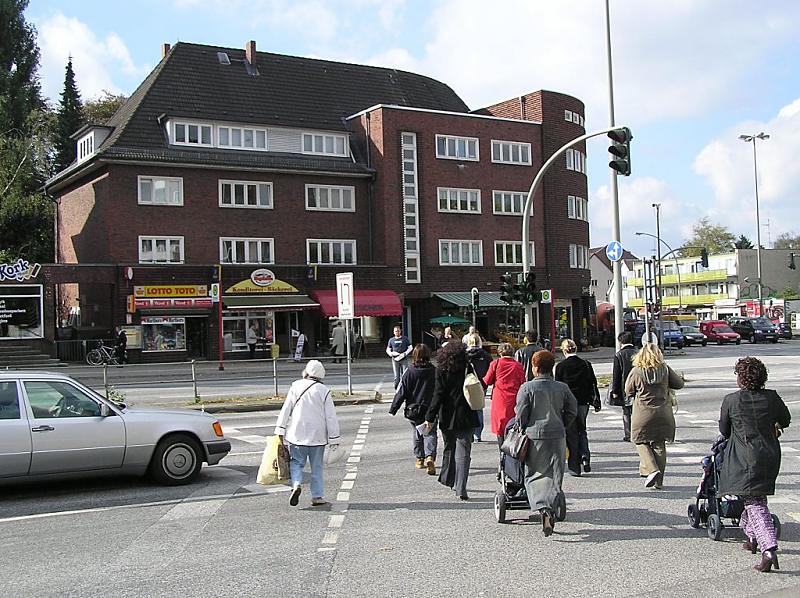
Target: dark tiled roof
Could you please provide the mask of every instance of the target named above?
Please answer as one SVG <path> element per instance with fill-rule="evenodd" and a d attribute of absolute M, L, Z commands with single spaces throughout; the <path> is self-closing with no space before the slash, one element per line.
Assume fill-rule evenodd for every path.
<path fill-rule="evenodd" d="M 258 125 L 345 131 L 345 117 L 377 104 L 386 104 L 467 113 L 469 108 L 449 86 L 428 77 L 392 69 L 257 52 L 258 76 L 247 73 L 244 50 L 179 42 L 144 80 L 127 101 L 106 124 L 114 130 L 97 150 L 97 156 L 113 159 L 155 160 L 166 163 L 191 162 L 251 167 L 278 168 L 280 164 L 288 164 L 287 169 L 303 166 L 305 170 L 331 170 L 339 172 L 367 172 L 363 165 L 354 164 L 351 160 L 273 154 L 269 152 L 240 152 L 179 149 L 168 146 L 163 127 L 158 121 L 161 115 Z M 67 174 L 79 170 L 73 166 L 47 182 L 48 187 L 56 183 Z M 217 52 L 226 52 L 231 63 L 225 66 L 218 61 Z M 360 148 L 354 148 L 357 158 L 363 158 Z"/>

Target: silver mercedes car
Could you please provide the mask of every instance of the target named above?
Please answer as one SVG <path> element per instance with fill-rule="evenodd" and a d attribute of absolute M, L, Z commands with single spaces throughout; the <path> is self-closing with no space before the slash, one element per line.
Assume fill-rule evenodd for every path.
<path fill-rule="evenodd" d="M 31 371 L 0 371 L 0 483 L 14 481 L 59 477 L 77 477 L 101 474 L 150 474 L 157 482 L 167 485 L 189 484 L 199 475 L 203 462 L 214 466 L 232 449 L 218 421 L 208 414 L 189 410 L 140 409 L 112 402 L 66 375 Z"/>

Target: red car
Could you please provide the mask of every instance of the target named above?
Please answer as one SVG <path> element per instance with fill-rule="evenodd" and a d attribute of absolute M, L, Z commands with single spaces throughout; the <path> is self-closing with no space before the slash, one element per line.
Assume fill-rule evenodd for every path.
<path fill-rule="evenodd" d="M 738 345 L 742 342 L 740 335 L 732 330 L 725 321 L 721 320 L 700 321 L 700 332 L 706 336 L 709 342 L 715 342 L 720 345 L 724 343 L 734 343 Z"/>

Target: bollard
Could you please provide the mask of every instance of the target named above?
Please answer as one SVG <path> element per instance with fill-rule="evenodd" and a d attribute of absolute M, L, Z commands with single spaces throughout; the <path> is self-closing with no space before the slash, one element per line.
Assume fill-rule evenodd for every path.
<path fill-rule="evenodd" d="M 194 399 L 195 403 L 200 403 L 200 398 L 198 393 L 195 362 L 192 358 L 191 363 L 192 381 L 193 385 L 193 389 Z"/>
<path fill-rule="evenodd" d="M 107 376 L 107 372 L 108 366 L 104 361 L 103 366 L 103 381 L 105 392 L 106 399 L 109 399 L 109 389 Z"/>
<path fill-rule="evenodd" d="M 278 395 L 278 387 L 277 364 L 277 358 L 273 358 L 272 362 L 273 364 L 273 368 L 274 390 L 274 396 L 277 397 Z"/>

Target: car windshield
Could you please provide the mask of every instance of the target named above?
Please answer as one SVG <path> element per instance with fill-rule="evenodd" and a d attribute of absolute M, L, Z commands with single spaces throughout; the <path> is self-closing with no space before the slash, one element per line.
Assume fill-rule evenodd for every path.
<path fill-rule="evenodd" d="M 699 329 L 695 327 L 691 326 L 681 326 L 681 331 L 685 333 L 699 333 Z"/>
<path fill-rule="evenodd" d="M 733 331 L 730 327 L 726 326 L 717 326 L 713 328 L 714 331 L 718 333 L 732 333 Z"/>
<path fill-rule="evenodd" d="M 773 326 L 772 322 L 765 318 L 755 318 L 751 321 L 754 327 L 763 328 L 768 328 Z"/>

